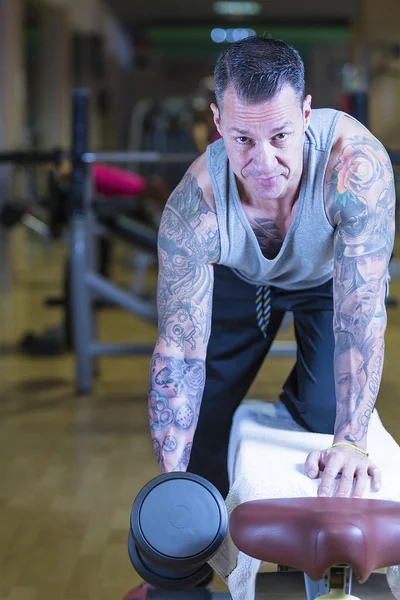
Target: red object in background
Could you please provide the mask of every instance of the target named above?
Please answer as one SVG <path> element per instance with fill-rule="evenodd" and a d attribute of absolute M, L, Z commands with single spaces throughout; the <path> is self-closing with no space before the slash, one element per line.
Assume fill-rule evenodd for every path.
<path fill-rule="evenodd" d="M 140 194 L 146 189 L 146 179 L 136 174 L 119 168 L 113 167 L 103 164 L 96 164 L 93 168 L 93 175 L 96 192 L 107 196 L 135 196 Z"/>
<path fill-rule="evenodd" d="M 339 96 L 337 109 L 351 115 L 352 114 L 352 110 L 351 99 L 350 94 L 346 93 L 344 93 Z"/>
<path fill-rule="evenodd" d="M 209 140 L 209 142 L 210 144 L 221 138 L 221 136 L 217 130 L 216 130 L 210 135 Z"/>

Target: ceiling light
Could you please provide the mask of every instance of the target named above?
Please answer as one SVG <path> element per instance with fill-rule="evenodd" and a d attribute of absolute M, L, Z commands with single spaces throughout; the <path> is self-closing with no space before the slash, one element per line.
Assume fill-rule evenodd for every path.
<path fill-rule="evenodd" d="M 215 43 L 219 43 L 228 42 L 230 43 L 244 39 L 250 36 L 256 35 L 256 31 L 252 29 L 247 28 L 225 29 L 220 28 L 216 28 L 211 31 L 211 38 Z"/>
<path fill-rule="evenodd" d="M 211 39 L 216 43 L 221 43 L 225 41 L 226 37 L 226 32 L 224 29 L 218 28 L 214 28 L 211 32 Z"/>
<path fill-rule="evenodd" d="M 216 13 L 222 15 L 230 15 L 228 16 L 236 15 L 240 16 L 247 15 L 256 15 L 260 13 L 262 8 L 258 2 L 244 1 L 228 1 L 223 0 L 214 2 L 213 8 Z"/>

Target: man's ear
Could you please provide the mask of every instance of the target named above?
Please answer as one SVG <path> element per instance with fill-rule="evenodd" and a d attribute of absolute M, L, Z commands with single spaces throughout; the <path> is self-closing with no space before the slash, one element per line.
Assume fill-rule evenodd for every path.
<path fill-rule="evenodd" d="M 221 130 L 220 116 L 220 112 L 218 107 L 215 103 L 211 103 L 210 107 L 213 113 L 213 119 L 216 127 L 219 134 L 222 135 Z"/>
<path fill-rule="evenodd" d="M 305 132 L 308 129 L 310 122 L 312 110 L 311 107 L 311 103 L 312 99 L 311 95 L 307 95 L 304 99 L 303 104 L 303 109 L 304 129 Z"/>

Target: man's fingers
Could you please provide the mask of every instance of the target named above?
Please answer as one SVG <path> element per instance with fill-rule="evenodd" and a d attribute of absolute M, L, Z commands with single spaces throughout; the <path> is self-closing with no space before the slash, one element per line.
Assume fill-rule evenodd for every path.
<path fill-rule="evenodd" d="M 372 482 L 371 481 L 371 486 L 372 490 L 376 492 L 380 490 L 382 485 L 382 477 L 381 470 L 375 464 L 371 463 L 370 464 L 368 468 L 368 475 L 371 476 Z"/>
<path fill-rule="evenodd" d="M 317 478 L 319 474 L 320 468 L 319 464 L 321 453 L 317 451 L 312 451 L 308 456 L 305 463 L 305 470 L 308 476 L 313 479 Z"/>
<path fill-rule="evenodd" d="M 360 498 L 364 496 L 367 486 L 369 483 L 369 478 L 367 470 L 361 467 L 358 467 L 355 474 L 356 479 L 352 495 L 352 497 L 358 497 Z"/>
<path fill-rule="evenodd" d="M 329 496 L 331 492 L 333 484 L 337 476 L 340 472 L 343 466 L 343 462 L 338 456 L 334 454 L 329 457 L 322 476 L 321 483 L 318 490 L 318 496 L 322 497 L 325 496 Z"/>
<path fill-rule="evenodd" d="M 341 470 L 341 475 L 340 482 L 334 495 L 336 497 L 348 497 L 349 493 L 353 487 L 354 479 L 354 475 L 357 467 L 357 463 L 348 463 L 350 464 L 345 464 Z"/>
<path fill-rule="evenodd" d="M 380 490 L 382 485 L 382 474 L 379 468 L 364 457 L 354 456 L 348 452 L 339 452 L 313 451 L 308 455 L 304 465 L 306 474 L 312 479 L 316 479 L 322 470 L 321 483 L 318 490 L 318 496 L 323 497 L 332 495 L 335 480 L 340 474 L 340 479 L 334 496 L 339 497 L 364 497 L 369 481 L 369 477 L 371 477 L 371 489 L 376 492 Z"/>

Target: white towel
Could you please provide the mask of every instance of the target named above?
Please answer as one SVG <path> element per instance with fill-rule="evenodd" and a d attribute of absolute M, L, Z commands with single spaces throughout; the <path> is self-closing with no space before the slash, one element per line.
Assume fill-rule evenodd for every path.
<path fill-rule="evenodd" d="M 249 400 L 243 402 L 235 413 L 231 433 L 228 456 L 228 469 L 230 481 L 230 491 L 226 500 L 226 504 L 229 516 L 235 507 L 244 502 L 260 499 L 275 498 L 316 497 L 320 479 L 312 480 L 305 473 L 304 464 L 309 453 L 314 450 L 321 450 L 332 444 L 332 435 L 309 433 L 296 424 L 282 403 L 270 403 L 261 401 Z M 370 421 L 368 437 L 368 449 L 371 460 L 381 468 L 383 481 L 382 489 L 377 493 L 369 491 L 365 497 L 377 499 L 400 501 L 400 448 L 384 427 L 376 410 Z M 256 577 L 262 562 L 252 558 L 237 550 L 228 533 L 227 537 L 217 553 L 209 562 L 212 567 L 228 585 L 232 600 L 254 600 Z"/>

